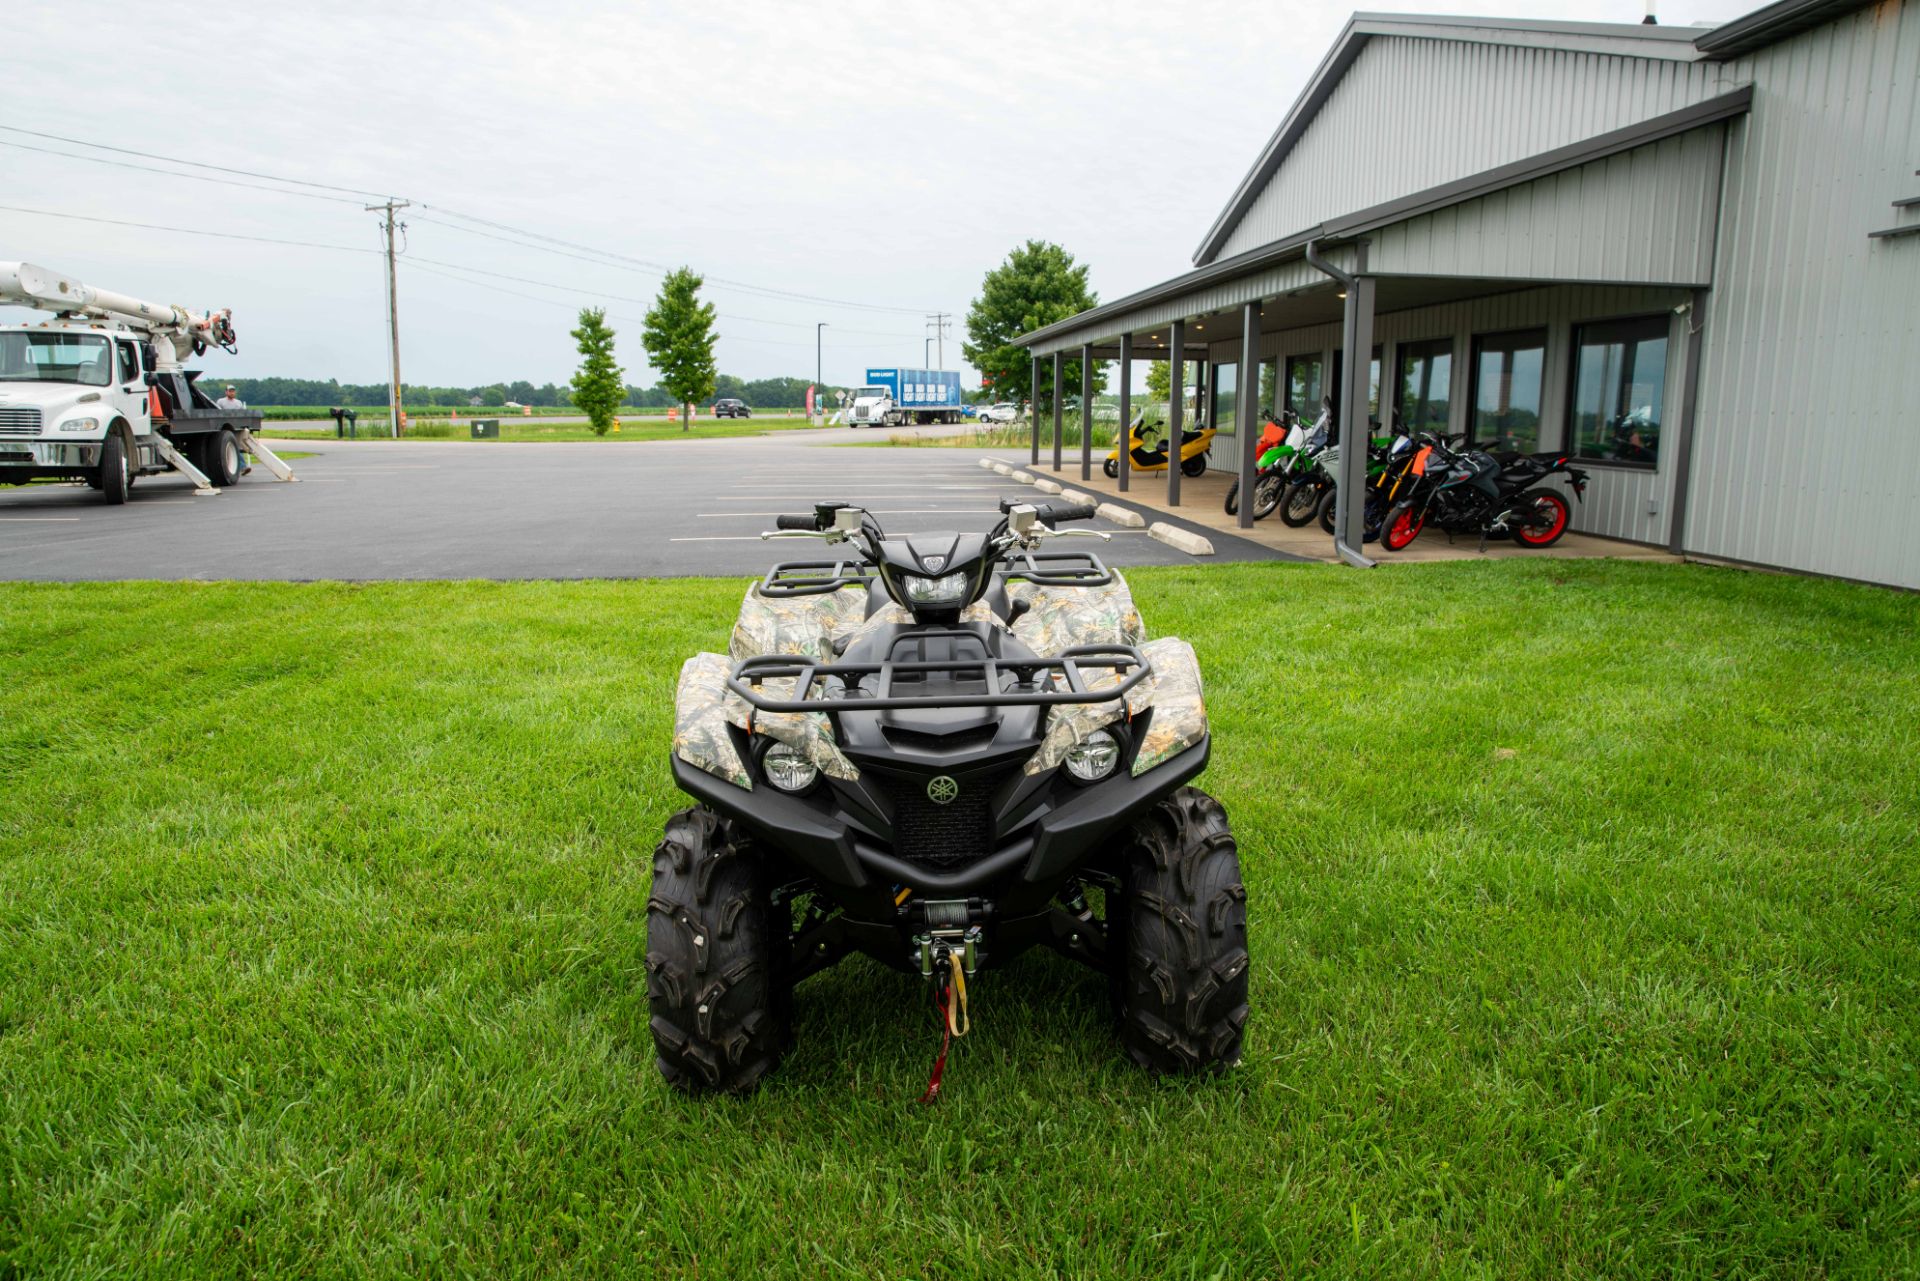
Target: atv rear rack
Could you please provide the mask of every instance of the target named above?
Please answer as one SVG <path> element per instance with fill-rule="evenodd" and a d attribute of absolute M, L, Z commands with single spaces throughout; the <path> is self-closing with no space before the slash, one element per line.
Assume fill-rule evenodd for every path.
<path fill-rule="evenodd" d="M 762 597 L 777 599 L 829 593 L 851 585 L 869 586 L 879 577 L 873 564 L 859 557 L 781 562 L 772 566 L 764 576 L 757 591 Z M 1038 586 L 1099 587 L 1112 583 L 1113 575 L 1096 554 L 1076 552 L 1014 552 L 999 558 L 1000 569 L 1009 579 L 1023 579 Z"/>
<path fill-rule="evenodd" d="M 1088 645 L 1069 648 L 1053 658 L 850 663 L 823 663 L 802 657 L 773 655 L 751 657 L 737 662 L 727 680 L 728 688 L 759 711 L 786 713 L 1105 703 L 1122 697 L 1150 673 L 1150 666 L 1137 648 L 1123 645 Z M 989 692 L 899 696 L 892 691 L 896 679 L 905 674 L 920 676 L 943 674 L 952 678 L 979 680 Z M 759 689 L 763 681 L 792 679 L 797 697 L 775 698 Z M 1083 669 L 1112 671 L 1122 678 L 1114 684 L 1089 689 L 1083 676 Z M 1016 680 L 1012 689 L 1002 689 L 1003 677 L 1010 672 Z M 839 680 L 842 688 L 829 695 L 825 682 Z M 1057 688 L 1055 681 L 1064 680 L 1066 688 Z"/>

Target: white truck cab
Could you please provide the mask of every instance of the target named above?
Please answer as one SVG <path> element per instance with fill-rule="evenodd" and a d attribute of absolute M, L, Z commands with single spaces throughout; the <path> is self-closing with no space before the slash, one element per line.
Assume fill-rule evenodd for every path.
<path fill-rule="evenodd" d="M 261 416 L 248 410 L 224 411 L 194 385 L 198 372 L 181 369 L 182 355 L 203 353 L 209 344 L 233 350 L 233 332 L 228 312 L 197 314 L 96 289 L 32 264 L 0 262 L 0 302 L 57 313 L 39 323 L 0 325 L 0 485 L 46 478 L 83 479 L 111 503 L 124 503 L 136 477 L 176 469 L 209 494 L 236 481 L 246 469 L 243 455 L 250 453 L 283 480 L 293 474 L 252 436 Z"/>
<path fill-rule="evenodd" d="M 869 385 L 856 389 L 847 418 L 848 426 L 895 426 L 901 421 L 896 409 L 891 388 L 879 385 Z"/>

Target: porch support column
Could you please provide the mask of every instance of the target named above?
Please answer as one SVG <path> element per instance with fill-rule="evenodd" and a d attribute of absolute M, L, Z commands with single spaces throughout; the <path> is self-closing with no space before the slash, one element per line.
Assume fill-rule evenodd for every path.
<path fill-rule="evenodd" d="M 1344 359 L 1342 385 L 1339 392 L 1341 443 L 1336 499 L 1336 549 L 1343 559 L 1362 567 L 1371 567 L 1373 562 L 1362 553 L 1364 498 L 1369 443 L 1368 402 L 1376 281 L 1365 273 L 1366 247 L 1358 246 L 1357 271 L 1343 282 L 1347 288 L 1343 320 Z"/>
<path fill-rule="evenodd" d="M 1038 355 L 1031 355 L 1030 395 L 1028 399 L 1031 425 L 1031 442 L 1030 465 L 1038 466 L 1040 452 L 1039 401 L 1041 363 Z"/>
<path fill-rule="evenodd" d="M 1179 465 L 1182 437 L 1184 432 L 1185 320 L 1174 320 L 1170 326 L 1170 396 L 1167 444 L 1168 471 L 1166 493 L 1168 507 L 1179 506 L 1181 470 Z"/>
<path fill-rule="evenodd" d="M 1258 299 L 1243 304 L 1241 320 L 1243 339 L 1236 403 L 1236 426 L 1239 448 L 1239 481 L 1238 526 L 1250 530 L 1254 525 L 1253 502 L 1257 439 L 1256 427 L 1259 395 L 1259 370 L 1257 364 L 1259 348 L 1259 325 L 1262 309 Z"/>
<path fill-rule="evenodd" d="M 1131 367 L 1133 356 L 1133 339 L 1131 333 L 1122 335 L 1120 342 L 1119 373 L 1119 422 L 1116 433 L 1116 445 L 1119 492 L 1126 493 L 1129 487 L 1130 471 L 1129 424 L 1131 420 Z"/>
<path fill-rule="evenodd" d="M 1063 425 L 1063 351 L 1057 349 L 1052 356 L 1052 468 L 1057 474 L 1062 467 Z"/>
<path fill-rule="evenodd" d="M 1082 346 L 1082 391 L 1080 479 L 1084 482 L 1089 482 L 1091 471 L 1091 439 L 1093 432 L 1094 410 L 1094 368 L 1093 345 L 1089 342 Z"/>

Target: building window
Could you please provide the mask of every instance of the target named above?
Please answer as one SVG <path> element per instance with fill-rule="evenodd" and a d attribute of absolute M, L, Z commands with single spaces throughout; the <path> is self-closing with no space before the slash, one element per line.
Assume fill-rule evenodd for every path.
<path fill-rule="evenodd" d="M 1286 408 L 1311 421 L 1319 413 L 1320 403 L 1326 393 L 1323 377 L 1323 357 L 1320 352 L 1290 356 L 1286 358 Z"/>
<path fill-rule="evenodd" d="M 1376 344 L 1372 349 L 1369 370 L 1368 410 L 1371 426 L 1377 430 L 1379 426 L 1378 417 L 1380 398 L 1382 347 Z M 1340 349 L 1335 349 L 1333 363 L 1333 421 L 1338 424 L 1342 392 L 1340 386 L 1343 375 L 1344 352 Z"/>
<path fill-rule="evenodd" d="M 1214 365 L 1211 383 L 1212 407 L 1208 424 L 1223 432 L 1232 433 L 1236 425 L 1236 409 L 1237 365 L 1232 363 Z"/>
<path fill-rule="evenodd" d="M 1576 326 L 1574 333 L 1574 377 L 1570 416 L 1576 455 L 1582 458 L 1629 465 L 1653 466 L 1657 461 L 1666 379 L 1669 318 L 1664 315 Z"/>
<path fill-rule="evenodd" d="M 1277 361 L 1262 361 L 1259 366 L 1259 380 L 1256 405 L 1256 415 L 1277 415 L 1281 403 L 1277 398 L 1280 392 L 1276 385 L 1277 379 Z"/>
<path fill-rule="evenodd" d="M 1479 448 L 1498 451 L 1535 452 L 1539 447 L 1546 331 L 1537 329 L 1475 336 L 1472 375 L 1472 412 L 1468 427 L 1468 443 Z"/>
<path fill-rule="evenodd" d="M 1438 339 L 1397 344 L 1396 410 L 1402 430 L 1409 432 L 1430 431 L 1445 435 L 1448 429 L 1450 405 L 1452 338 Z"/>

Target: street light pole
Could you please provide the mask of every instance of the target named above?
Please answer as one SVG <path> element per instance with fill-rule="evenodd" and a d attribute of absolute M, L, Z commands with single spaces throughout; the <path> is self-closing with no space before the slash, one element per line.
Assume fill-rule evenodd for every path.
<path fill-rule="evenodd" d="M 932 368 L 927 363 L 929 356 L 927 350 L 934 340 L 930 335 L 923 342 L 923 368 Z"/>

